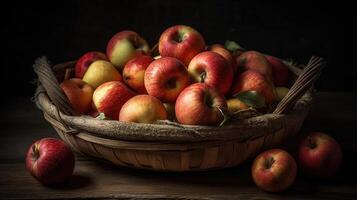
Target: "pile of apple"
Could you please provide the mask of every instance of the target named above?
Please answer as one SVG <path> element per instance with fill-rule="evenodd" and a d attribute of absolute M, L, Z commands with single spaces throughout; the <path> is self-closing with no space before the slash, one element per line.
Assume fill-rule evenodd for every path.
<path fill-rule="evenodd" d="M 162 33 L 156 49 L 150 49 L 146 41 L 138 33 L 131 31 L 123 31 L 116 34 L 111 38 L 107 46 L 106 54 L 99 52 L 89 52 L 83 55 L 77 62 L 75 66 L 75 78 L 65 80 L 61 83 L 61 87 L 68 98 L 77 115 L 85 114 L 106 119 L 118 120 L 123 122 L 152 123 L 158 120 L 172 120 L 182 124 L 197 125 L 218 125 L 228 116 L 250 107 L 265 112 L 288 92 L 288 68 L 277 58 L 254 51 L 241 52 L 234 49 L 235 43 L 229 45 L 234 48 L 223 46 L 219 44 L 207 45 L 202 35 L 190 26 L 178 25 L 169 28 Z"/>

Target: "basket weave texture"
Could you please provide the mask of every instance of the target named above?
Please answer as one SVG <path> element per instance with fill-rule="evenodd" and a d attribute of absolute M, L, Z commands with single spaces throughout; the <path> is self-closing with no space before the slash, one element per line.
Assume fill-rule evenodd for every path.
<path fill-rule="evenodd" d="M 128 123 L 111 120 L 102 120 L 86 116 L 74 116 L 73 111 L 66 97 L 57 83 L 62 81 L 66 72 L 73 68 L 74 62 L 69 62 L 51 66 L 45 56 L 35 61 L 34 68 L 39 80 L 35 98 L 37 106 L 42 110 L 45 118 L 53 127 L 61 138 L 75 150 L 83 154 L 93 157 L 107 160 L 117 165 L 144 169 L 164 171 L 195 171 L 219 169 L 236 166 L 253 157 L 263 150 L 281 144 L 287 137 L 297 134 L 307 114 L 312 102 L 314 91 L 312 85 L 320 73 L 322 64 L 321 58 L 313 57 L 307 66 L 302 70 L 294 66 L 288 65 L 292 72 L 299 76 L 288 94 L 277 106 L 274 112 L 268 114 L 260 115 L 251 110 L 243 111 L 229 123 L 221 127 L 184 125 L 168 121 L 160 121 L 155 124 Z"/>

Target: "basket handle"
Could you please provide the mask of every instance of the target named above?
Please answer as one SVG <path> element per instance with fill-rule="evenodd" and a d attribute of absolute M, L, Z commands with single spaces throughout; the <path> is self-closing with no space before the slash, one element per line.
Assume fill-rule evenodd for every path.
<path fill-rule="evenodd" d="M 35 60 L 35 62 L 33 66 L 34 72 L 37 74 L 39 82 L 37 83 L 42 85 L 45 91 L 53 103 L 62 113 L 69 115 L 74 115 L 75 113 L 71 106 L 67 97 L 62 90 L 54 74 L 50 64 L 47 58 L 43 56 Z M 38 95 L 38 93 L 44 92 L 44 91 L 40 91 L 38 90 L 36 95 Z"/>
<path fill-rule="evenodd" d="M 297 79 L 287 94 L 279 103 L 273 112 L 273 114 L 281 114 L 288 111 L 300 98 L 307 90 L 311 88 L 312 84 L 314 83 L 321 73 L 321 70 L 323 67 L 324 62 L 322 58 L 314 56 L 310 58 L 310 60 L 306 67 L 305 67 L 299 75 Z"/>

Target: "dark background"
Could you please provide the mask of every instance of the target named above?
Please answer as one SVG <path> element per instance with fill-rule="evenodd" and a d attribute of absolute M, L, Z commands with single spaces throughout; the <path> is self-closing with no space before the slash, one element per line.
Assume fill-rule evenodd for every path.
<path fill-rule="evenodd" d="M 74 60 L 89 51 L 95 50 L 104 51 L 108 40 L 117 32 L 127 29 L 133 30 L 141 34 L 151 46 L 157 42 L 161 34 L 167 27 L 178 24 L 185 24 L 193 27 L 203 34 L 207 44 L 216 43 L 223 43 L 227 39 L 234 40 L 247 49 L 252 49 L 275 55 L 282 58 L 290 58 L 300 63 L 306 63 L 311 55 L 319 55 L 326 59 L 327 65 L 317 84 L 318 89 L 324 91 L 355 91 L 357 87 L 355 83 L 357 72 L 350 30 L 356 24 L 353 20 L 353 6 L 342 2 L 322 3 L 306 1 L 258 1 L 252 0 L 238 1 L 178 1 L 139 0 L 109 1 L 90 1 L 77 0 L 69 2 L 55 1 L 39 2 L 35 1 L 19 2 L 12 2 L 3 9 L 2 18 L 5 22 L 2 26 L 2 32 L 5 36 L 2 42 L 3 68 L 1 81 L 4 81 L 6 96 L 21 97 L 29 97 L 33 95 L 35 87 L 31 83 L 35 76 L 32 70 L 33 60 L 40 56 L 46 55 L 52 63 Z"/>

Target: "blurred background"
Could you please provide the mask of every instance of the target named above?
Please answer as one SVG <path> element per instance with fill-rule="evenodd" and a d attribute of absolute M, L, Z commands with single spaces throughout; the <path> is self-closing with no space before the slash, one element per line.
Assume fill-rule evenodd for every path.
<path fill-rule="evenodd" d="M 350 28 L 355 23 L 353 16 L 353 6 L 339 2 L 326 3 L 321 4 L 314 1 L 290 1 L 222 0 L 210 1 L 168 0 L 164 1 L 154 0 L 124 0 L 120 1 L 110 0 L 98 1 L 72 0 L 74 1 L 48 1 L 44 2 L 32 1 L 19 2 L 11 1 L 2 11 L 3 18 L 2 29 L 3 38 L 2 47 L 5 63 L 0 67 L 6 70 L 2 74 L 3 85 L 12 85 L 4 88 L 8 97 L 32 97 L 35 87 L 31 82 L 36 78 L 31 66 L 37 57 L 46 55 L 52 63 L 56 63 L 78 59 L 84 53 L 95 50 L 104 52 L 108 41 L 115 33 L 127 29 L 134 30 L 143 36 L 152 47 L 157 42 L 162 32 L 170 26 L 178 24 L 190 25 L 199 31 L 205 38 L 207 44 L 218 43 L 224 43 L 227 39 L 236 41 L 246 49 L 256 50 L 283 58 L 292 59 L 299 63 L 306 64 L 312 55 L 318 55 L 326 58 L 327 66 L 317 83 L 317 88 L 321 91 L 356 91 L 357 70 L 354 62 L 354 53 L 352 47 Z"/>

